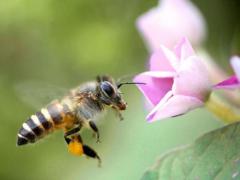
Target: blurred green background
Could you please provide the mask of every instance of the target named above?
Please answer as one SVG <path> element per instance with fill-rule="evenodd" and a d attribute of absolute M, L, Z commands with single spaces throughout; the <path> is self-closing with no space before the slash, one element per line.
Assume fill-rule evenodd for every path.
<path fill-rule="evenodd" d="M 148 56 L 148 53 L 135 27 L 135 19 L 141 14 L 157 4 L 157 0 L 71 0 L 67 1 L 49 0 L 34 1 L 26 0 L 13 0 L 5 1 L 1 0 L 0 5 L 0 98 L 1 102 L 0 109 L 0 180 L 7 180 L 21 179 L 26 180 L 75 180 L 79 179 L 92 180 L 106 180 L 139 179 L 146 168 L 152 164 L 158 155 L 176 146 L 190 143 L 203 133 L 223 125 L 204 109 L 196 110 L 186 115 L 169 120 L 149 124 L 144 120 L 147 113 L 144 109 L 143 98 L 135 86 L 123 87 L 124 96 L 129 105 L 128 109 L 124 113 L 125 120 L 120 123 L 113 113 L 108 113 L 99 125 L 102 143 L 96 144 L 90 132 L 84 131 L 83 136 L 85 143 L 95 148 L 103 160 L 102 168 L 98 168 L 95 160 L 71 156 L 67 151 L 62 132 L 55 133 L 51 136 L 32 146 L 16 147 L 16 135 L 21 125 L 36 109 L 22 102 L 15 88 L 16 84 L 28 81 L 39 82 L 44 82 L 67 88 L 76 86 L 82 82 L 94 79 L 97 74 L 110 74 L 117 78 L 125 75 L 138 73 L 144 71 Z M 193 1 L 199 7 L 206 19 L 208 27 L 208 37 L 205 46 L 219 63 L 229 69 L 228 60 L 231 53 L 239 53 L 240 26 L 238 17 L 240 4 L 238 0 L 223 1 L 225 0 L 199 1 Z"/>

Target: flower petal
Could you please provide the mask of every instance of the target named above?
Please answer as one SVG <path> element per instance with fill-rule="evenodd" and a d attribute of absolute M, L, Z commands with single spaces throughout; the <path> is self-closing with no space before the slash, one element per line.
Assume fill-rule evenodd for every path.
<path fill-rule="evenodd" d="M 204 103 L 196 98 L 194 97 L 179 95 L 175 95 L 171 97 L 164 103 L 161 103 L 161 102 L 153 109 L 147 117 L 147 120 L 150 122 L 167 118 L 172 117 L 178 116 L 184 114 L 189 111 L 198 107 L 200 107 L 204 105 Z"/>
<path fill-rule="evenodd" d="M 188 37 L 194 45 L 199 45 L 205 37 L 206 32 L 205 26 L 205 22 L 200 12 L 195 5 L 188 0 L 161 0 L 158 6 L 152 9 L 138 18 L 137 23 L 137 27 L 151 51 L 153 52 L 159 49 L 161 44 L 165 45 L 166 47 L 171 48 L 184 36 Z"/>
<path fill-rule="evenodd" d="M 136 76 L 133 81 L 136 82 L 142 82 L 146 83 L 145 85 L 141 84 L 139 84 L 137 85 L 148 101 L 151 102 L 152 105 L 155 105 L 159 103 L 159 102 L 168 91 L 171 90 L 173 82 L 173 76 L 166 76 L 160 77 L 160 73 L 156 72 L 155 73 L 151 72 L 144 72 L 146 73 L 142 73 Z"/>
<path fill-rule="evenodd" d="M 209 94 L 211 89 L 210 84 L 211 84 L 209 79 L 207 70 L 206 68 L 199 58 L 195 56 L 191 56 L 182 63 L 180 67 L 179 66 L 178 76 L 174 78 L 173 90 L 174 94 L 189 96 L 197 98 L 202 101 L 205 101 Z"/>
<path fill-rule="evenodd" d="M 157 106 L 154 107 L 151 111 L 147 117 L 147 119 L 151 119 L 151 116 L 155 114 L 154 112 L 156 112 L 159 108 L 161 106 L 165 104 L 173 95 L 173 91 L 169 90 L 171 91 L 168 91 L 157 105 Z M 150 107 L 149 105 L 148 107 Z"/>
<path fill-rule="evenodd" d="M 231 58 L 231 62 L 232 68 L 233 68 L 236 75 L 239 81 L 240 81 L 240 57 L 236 56 L 234 56 Z"/>
<path fill-rule="evenodd" d="M 178 74 L 176 72 L 168 71 L 148 71 L 143 73 L 145 74 L 143 75 L 146 75 L 157 78 L 172 78 L 176 76 Z"/>
<path fill-rule="evenodd" d="M 240 88 L 240 82 L 236 76 L 233 76 L 217 84 L 212 88 L 216 89 L 229 89 Z"/>
<path fill-rule="evenodd" d="M 191 56 L 195 55 L 195 53 L 188 39 L 186 38 L 182 38 L 182 40 L 175 46 L 174 51 L 177 57 L 182 60 L 186 59 Z"/>
<path fill-rule="evenodd" d="M 213 85 L 214 84 L 219 83 L 219 82 L 228 77 L 227 73 L 225 72 L 223 68 L 222 69 L 213 58 L 208 54 L 206 50 L 202 49 L 198 49 L 197 54 L 201 59 L 202 62 L 205 66 L 206 67 L 209 74 L 209 77 Z"/>
<path fill-rule="evenodd" d="M 150 71 L 173 71 L 175 72 L 179 63 L 179 61 L 173 52 L 172 52 L 166 48 L 162 46 L 161 47 L 158 51 L 156 51 L 154 52 L 150 59 Z"/>

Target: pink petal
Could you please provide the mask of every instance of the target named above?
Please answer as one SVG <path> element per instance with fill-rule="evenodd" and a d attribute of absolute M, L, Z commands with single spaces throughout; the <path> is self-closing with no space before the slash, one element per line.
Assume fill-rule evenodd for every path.
<path fill-rule="evenodd" d="M 168 76 L 167 77 L 165 73 L 162 78 L 161 76 L 160 78 L 160 73 L 156 72 L 144 72 L 146 73 L 142 73 L 136 76 L 133 81 L 136 82 L 143 82 L 147 84 L 143 85 L 140 85 L 142 84 L 137 85 L 140 90 L 144 95 L 147 100 L 153 105 L 155 105 L 159 103 L 159 102 L 168 91 L 171 90 L 173 82 L 173 74 Z"/>
<path fill-rule="evenodd" d="M 206 34 L 205 21 L 201 13 L 197 8 L 194 3 L 188 0 L 161 0 L 161 5 L 165 12 L 164 17 L 165 18 L 163 24 L 168 27 L 168 22 L 166 24 L 166 19 L 169 21 L 172 21 L 172 24 L 175 24 L 174 33 L 175 34 L 168 34 L 168 40 L 170 35 L 171 39 L 172 37 L 176 37 L 175 42 L 171 48 L 175 45 L 175 43 L 179 41 L 179 39 L 185 36 L 190 40 L 192 44 L 196 45 L 200 45 Z"/>
<path fill-rule="evenodd" d="M 175 95 L 171 97 L 164 103 L 161 103 L 161 102 L 153 109 L 147 117 L 147 120 L 150 122 L 157 121 L 155 120 L 160 120 L 166 118 L 178 116 L 186 113 L 191 110 L 204 105 L 204 103 L 196 98 L 194 97 L 179 95 Z"/>
<path fill-rule="evenodd" d="M 226 79 L 228 76 L 224 70 L 224 69 L 220 67 L 217 63 L 205 50 L 201 49 L 202 50 L 198 50 L 198 57 L 201 57 L 201 60 L 202 62 L 205 66 L 206 67 L 209 74 L 209 77 L 212 83 L 213 84 L 214 84 L 218 83 L 224 79 Z"/>
<path fill-rule="evenodd" d="M 172 52 L 166 48 L 162 46 L 161 47 L 158 51 L 154 52 L 150 59 L 150 71 L 173 71 L 175 72 L 177 67 L 179 63 L 179 61 L 173 52 Z"/>
<path fill-rule="evenodd" d="M 189 96 L 197 98 L 202 101 L 205 101 L 209 94 L 211 89 L 209 84 L 211 84 L 209 79 L 207 70 L 206 68 L 199 58 L 195 56 L 191 56 L 191 57 L 183 61 L 180 67 L 179 66 L 178 76 L 174 78 L 174 82 L 173 89 L 174 94 Z"/>
<path fill-rule="evenodd" d="M 154 107 L 152 104 L 152 108 L 148 110 L 152 110 L 150 111 L 153 112 L 157 111 L 158 107 L 164 105 L 173 95 L 173 91 L 171 90 L 169 91 L 168 91 L 157 105 L 157 106 Z"/>
<path fill-rule="evenodd" d="M 182 38 L 182 40 L 175 46 L 174 50 L 176 55 L 179 59 L 183 60 L 191 56 L 195 55 L 195 53 L 190 43 L 187 38 Z"/>
<path fill-rule="evenodd" d="M 157 78 L 172 78 L 176 76 L 178 74 L 176 72 L 168 71 L 148 71 L 143 73 L 145 74 L 143 75 L 146 75 Z"/>
<path fill-rule="evenodd" d="M 163 44 L 169 47 L 170 47 L 177 42 L 175 42 L 177 38 L 178 37 L 174 37 L 168 38 L 170 37 L 166 36 L 168 33 L 173 35 L 173 37 L 175 32 L 177 32 L 172 28 L 176 25 L 170 20 L 168 21 L 168 25 L 164 25 L 165 19 L 164 15 L 165 13 L 163 12 L 161 7 L 155 7 L 157 8 L 153 8 L 146 13 L 141 16 L 137 19 L 136 25 L 138 29 L 146 43 L 150 51 L 153 52 L 159 49 L 161 44 Z"/>
<path fill-rule="evenodd" d="M 233 68 L 236 75 L 239 81 L 240 81 L 240 57 L 236 56 L 234 56 L 231 58 L 231 62 L 232 68 Z"/>
<path fill-rule="evenodd" d="M 216 89 L 231 89 L 240 88 L 240 82 L 236 76 L 233 76 L 229 78 L 228 79 L 223 81 L 219 83 L 212 88 Z"/>
<path fill-rule="evenodd" d="M 152 9 L 138 18 L 137 23 L 137 27 L 151 51 L 153 52 L 159 49 L 161 44 L 169 48 L 173 48 L 174 45 L 184 36 L 188 37 L 194 45 L 199 45 L 204 38 L 205 34 L 205 23 L 200 11 L 199 11 L 195 5 L 188 0 L 161 0 L 160 5 Z"/>

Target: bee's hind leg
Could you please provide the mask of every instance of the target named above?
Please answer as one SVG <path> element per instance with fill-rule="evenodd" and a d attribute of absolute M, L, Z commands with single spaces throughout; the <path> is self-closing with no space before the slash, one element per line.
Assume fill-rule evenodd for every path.
<path fill-rule="evenodd" d="M 86 156 L 92 158 L 98 159 L 98 165 L 100 168 L 101 164 L 101 159 L 98 155 L 95 150 L 94 150 L 90 147 L 86 145 L 83 145 L 83 151 Z"/>
<path fill-rule="evenodd" d="M 100 140 L 100 136 L 99 131 L 96 125 L 93 121 L 89 121 L 89 125 L 92 130 L 93 130 L 97 137 L 97 141 L 95 142 L 100 143 L 101 141 Z"/>
<path fill-rule="evenodd" d="M 70 143 L 72 139 L 67 136 L 70 136 L 80 131 L 81 127 L 82 126 L 77 126 L 79 127 L 76 127 L 70 130 L 66 130 L 64 134 L 64 138 L 67 144 L 69 144 Z M 82 141 L 80 136 L 80 138 L 81 143 Z"/>
<path fill-rule="evenodd" d="M 65 141 L 67 142 L 69 151 L 71 153 L 74 155 L 78 155 L 78 156 L 83 154 L 87 156 L 88 157 L 98 159 L 99 164 L 97 165 L 101 166 L 101 160 L 99 156 L 98 155 L 95 150 L 94 150 L 90 147 L 84 144 L 83 143 L 81 136 L 78 134 L 74 134 L 76 135 L 72 135 L 71 138 L 67 137 L 65 137 Z"/>
<path fill-rule="evenodd" d="M 65 141 L 68 145 L 71 141 L 71 138 L 64 136 Z"/>
<path fill-rule="evenodd" d="M 64 136 L 65 137 L 72 135 L 80 131 L 81 130 L 81 126 L 78 126 L 68 131 L 65 131 Z"/>

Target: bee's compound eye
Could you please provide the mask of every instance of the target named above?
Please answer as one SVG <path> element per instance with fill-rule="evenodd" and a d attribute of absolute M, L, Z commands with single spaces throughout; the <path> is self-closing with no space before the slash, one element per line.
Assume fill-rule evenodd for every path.
<path fill-rule="evenodd" d="M 110 97 L 114 94 L 114 90 L 112 86 L 109 82 L 105 81 L 103 82 L 102 82 L 100 86 L 102 90 L 105 95 Z"/>

